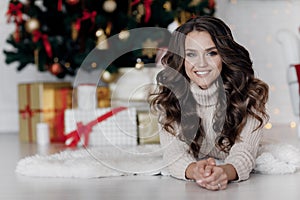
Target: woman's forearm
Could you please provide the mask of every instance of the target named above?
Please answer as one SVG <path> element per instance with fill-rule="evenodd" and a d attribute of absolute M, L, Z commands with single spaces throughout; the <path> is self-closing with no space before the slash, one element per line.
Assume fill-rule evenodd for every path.
<path fill-rule="evenodd" d="M 219 167 L 221 167 L 223 169 L 227 176 L 228 181 L 230 181 L 237 180 L 238 178 L 237 173 L 234 167 L 232 167 L 234 166 L 230 164 L 226 164 L 224 165 L 219 165 Z"/>

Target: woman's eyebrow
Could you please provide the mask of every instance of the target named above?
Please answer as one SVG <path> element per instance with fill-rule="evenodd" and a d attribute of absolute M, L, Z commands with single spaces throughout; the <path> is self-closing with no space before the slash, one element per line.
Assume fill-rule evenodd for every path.
<path fill-rule="evenodd" d="M 209 51 L 217 48 L 215 47 L 217 46 L 215 46 L 205 49 L 205 51 Z"/>
<path fill-rule="evenodd" d="M 216 49 L 216 47 L 214 46 L 212 47 L 208 47 L 210 48 L 205 49 L 205 51 L 210 51 L 214 49 Z M 192 49 L 188 48 L 188 49 L 185 50 L 187 51 L 198 51 L 196 49 Z"/>

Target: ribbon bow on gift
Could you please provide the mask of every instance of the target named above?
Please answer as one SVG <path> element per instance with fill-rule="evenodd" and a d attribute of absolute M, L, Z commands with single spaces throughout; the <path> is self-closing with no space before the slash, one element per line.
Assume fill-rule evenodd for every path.
<path fill-rule="evenodd" d="M 77 129 L 67 134 L 65 142 L 66 146 L 71 147 L 76 147 L 81 137 L 84 137 L 84 146 L 87 146 L 88 144 L 89 139 L 89 135 L 91 132 L 93 127 L 98 123 L 105 120 L 114 115 L 128 108 L 124 107 L 117 107 L 106 113 L 102 115 L 96 119 L 90 122 L 85 125 L 81 122 L 78 122 L 77 125 Z"/>

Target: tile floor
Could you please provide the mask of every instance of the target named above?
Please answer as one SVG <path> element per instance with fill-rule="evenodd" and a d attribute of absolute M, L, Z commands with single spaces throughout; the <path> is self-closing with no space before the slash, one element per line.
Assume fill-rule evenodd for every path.
<path fill-rule="evenodd" d="M 296 200 L 300 199 L 300 172 L 294 174 L 284 175 L 270 175 L 252 174 L 250 179 L 246 181 L 238 183 L 231 183 L 226 190 L 213 192 L 200 188 L 193 182 L 187 182 L 174 179 L 170 177 L 154 176 L 134 176 L 107 178 L 84 179 L 60 178 L 36 178 L 17 175 L 14 171 L 17 161 L 21 158 L 38 153 L 54 153 L 62 149 L 61 145 L 53 145 L 46 149 L 41 149 L 37 146 L 33 144 L 20 144 L 16 133 L 4 133 L 0 135 L 0 155 L 2 159 L 0 166 L 0 199 L 7 200 L 29 200 L 40 199 L 47 200 L 86 199 L 90 200 L 94 199 L 113 200 L 117 199 L 128 200 L 137 200 L 144 199 L 159 200 L 184 199 L 189 200 L 198 199 L 215 199 L 230 200 L 234 199 L 251 200 L 258 199 L 271 200 L 281 199 L 292 200 Z M 274 125 L 272 129 L 265 131 L 265 140 L 268 142 L 283 142 L 292 144 L 300 148 L 300 138 L 297 138 L 296 129 L 292 129 L 287 125 Z"/>

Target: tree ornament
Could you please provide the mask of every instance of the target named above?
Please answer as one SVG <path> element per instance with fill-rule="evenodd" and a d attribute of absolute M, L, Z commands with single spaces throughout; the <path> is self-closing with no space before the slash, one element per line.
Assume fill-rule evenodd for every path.
<path fill-rule="evenodd" d="M 186 23 L 186 21 L 192 17 L 192 14 L 189 12 L 182 10 L 180 13 L 178 20 L 179 23 L 182 24 Z"/>
<path fill-rule="evenodd" d="M 144 62 L 142 62 L 142 61 L 139 57 L 137 60 L 137 64 L 136 62 L 135 67 L 137 70 L 140 70 L 144 68 Z"/>
<path fill-rule="evenodd" d="M 146 15 L 145 14 L 145 9 L 143 4 L 138 4 L 136 12 L 136 21 L 139 23 L 141 23 L 141 20 L 142 16 Z"/>
<path fill-rule="evenodd" d="M 105 29 L 105 34 L 109 36 L 111 33 L 112 27 L 112 23 L 113 22 L 109 21 L 108 20 L 107 25 Z"/>
<path fill-rule="evenodd" d="M 187 5 L 190 7 L 196 6 L 200 4 L 201 2 L 202 4 L 202 0 L 193 0 Z"/>
<path fill-rule="evenodd" d="M 112 73 L 106 70 L 105 69 L 101 75 L 101 79 L 100 77 L 101 81 L 103 81 L 105 83 L 111 83 L 115 81 L 117 77 L 117 73 Z"/>
<path fill-rule="evenodd" d="M 79 0 L 66 0 L 66 3 L 70 5 L 75 5 L 79 3 L 81 1 Z"/>
<path fill-rule="evenodd" d="M 73 41 L 77 40 L 79 32 L 76 28 L 76 24 L 74 21 L 71 26 L 71 37 Z"/>
<path fill-rule="evenodd" d="M 103 50 L 108 49 L 107 35 L 106 37 L 105 33 L 103 29 L 99 29 L 95 32 L 97 33 L 95 34 L 97 38 L 96 48 Z"/>
<path fill-rule="evenodd" d="M 123 41 L 126 41 L 130 36 L 130 32 L 127 30 L 122 30 L 118 35 L 119 39 Z"/>
<path fill-rule="evenodd" d="M 63 71 L 61 64 L 57 62 L 53 63 L 49 68 L 49 70 L 52 74 L 56 76 L 62 73 Z"/>
<path fill-rule="evenodd" d="M 109 13 L 111 13 L 115 11 L 117 7 L 117 2 L 116 4 L 115 0 L 106 0 L 103 4 L 103 10 Z"/>
<path fill-rule="evenodd" d="M 154 55 L 156 55 L 157 50 L 158 46 L 158 42 L 156 41 L 152 41 L 149 37 L 142 45 L 143 49 L 142 51 L 142 55 L 146 55 L 147 57 L 151 59 L 151 57 L 152 59 Z"/>
<path fill-rule="evenodd" d="M 25 25 L 25 29 L 28 33 L 32 33 L 32 32 L 40 29 L 40 21 L 39 23 L 38 19 L 34 18 L 30 18 L 30 19 L 26 21 Z"/>
<path fill-rule="evenodd" d="M 168 12 L 172 11 L 172 5 L 170 1 L 166 1 L 163 5 L 163 8 L 166 9 L 164 10 Z"/>

